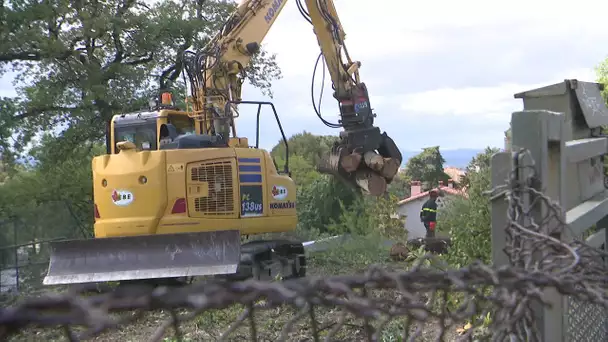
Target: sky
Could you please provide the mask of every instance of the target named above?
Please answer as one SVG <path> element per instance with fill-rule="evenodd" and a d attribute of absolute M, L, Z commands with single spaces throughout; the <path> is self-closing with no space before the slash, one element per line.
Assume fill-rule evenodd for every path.
<path fill-rule="evenodd" d="M 342 24 L 346 33 L 346 45 L 352 58 L 361 62 L 360 77 L 367 85 L 371 98 L 371 105 L 377 115 L 376 125 L 389 134 L 403 151 L 415 151 L 425 147 L 439 145 L 442 150 L 465 148 L 483 149 L 487 146 L 502 147 L 512 112 L 523 109 L 521 101 L 512 97 L 516 93 L 574 78 L 584 81 L 595 81 L 594 67 L 608 56 L 608 31 L 603 27 L 608 9 L 608 1 L 584 0 L 562 3 L 547 0 L 495 2 L 473 0 L 456 2 L 445 0 L 428 1 L 384 0 L 334 0 Z M 273 83 L 274 98 L 270 99 L 247 83 L 243 90 L 243 100 L 270 100 L 274 103 L 287 136 L 304 131 L 319 134 L 337 135 L 340 130 L 326 127 L 316 116 L 312 107 L 310 89 L 315 60 L 320 51 L 311 25 L 301 17 L 294 0 L 288 1 L 263 43 L 265 50 L 276 54 L 284 78 Z M 261 147 L 270 148 L 281 138 L 271 111 L 265 108 L 261 120 Z M 255 109 L 242 106 L 236 132 L 241 136 L 248 136 L 252 145 L 255 141 Z M 328 74 L 323 96 L 322 115 L 327 121 L 336 122 L 338 117 L 337 103 L 332 97 Z M 10 74 L 0 80 L 0 96 L 14 95 Z M 322 73 L 319 69 L 315 83 L 318 99 Z"/>

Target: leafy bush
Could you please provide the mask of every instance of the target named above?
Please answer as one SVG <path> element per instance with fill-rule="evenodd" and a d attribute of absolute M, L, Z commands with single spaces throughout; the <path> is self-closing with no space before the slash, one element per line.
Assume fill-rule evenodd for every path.
<path fill-rule="evenodd" d="M 489 197 L 483 193 L 491 189 L 491 174 L 490 163 L 491 157 L 498 149 L 487 148 L 472 159 L 467 168 L 466 183 L 466 197 L 456 197 L 446 202 L 438 217 L 438 225 L 448 230 L 452 241 L 452 245 L 448 254 L 448 261 L 455 266 L 467 265 L 477 260 L 487 263 L 491 262 L 491 215 Z"/>
<path fill-rule="evenodd" d="M 386 262 L 388 255 L 388 247 L 383 246 L 381 237 L 374 235 L 370 235 L 365 237 L 357 236 L 353 236 L 349 239 L 343 242 L 329 243 L 330 247 L 327 250 L 315 253 L 310 255 L 310 269 L 319 274 L 327 275 L 344 274 L 363 271 L 373 264 L 380 264 Z"/>
<path fill-rule="evenodd" d="M 376 235 L 394 241 L 407 241 L 407 234 L 402 220 L 394 216 L 396 209 L 397 197 L 388 194 L 386 197 L 358 197 L 349 208 L 341 206 L 342 211 L 338 219 L 328 226 L 328 230 L 335 234 L 339 234 L 348 233 L 363 236 Z"/>
<path fill-rule="evenodd" d="M 321 234 L 332 233 L 328 227 L 339 217 L 344 210 L 350 210 L 351 206 L 355 205 L 357 196 L 354 190 L 348 187 L 339 181 L 327 175 L 318 175 L 309 185 L 298 188 L 298 218 L 300 229 Z"/>

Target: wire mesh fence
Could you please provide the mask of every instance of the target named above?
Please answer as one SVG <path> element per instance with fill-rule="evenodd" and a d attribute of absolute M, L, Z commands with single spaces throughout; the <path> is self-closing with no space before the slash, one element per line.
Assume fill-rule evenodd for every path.
<path fill-rule="evenodd" d="M 542 341 L 543 337 L 536 320 L 538 307 L 550 304 L 543 294 L 550 288 L 588 308 L 608 309 L 606 252 L 577 241 L 565 243 L 555 238 L 555 233 L 567 228 L 560 215 L 561 208 L 535 188 L 534 172 L 522 183 L 520 176 L 523 170 L 515 168 L 503 186 L 491 190 L 491 197 L 503 197 L 508 203 L 507 223 L 504 228 L 507 236 L 506 249 L 509 265 L 497 267 L 477 263 L 458 269 L 439 269 L 432 264 L 433 256 L 422 257 L 411 267 L 402 271 L 372 264 L 365 273 L 342 276 L 302 278 L 279 282 L 262 282 L 258 281 L 228 282 L 214 280 L 178 287 L 121 286 L 110 292 L 88 296 L 69 291 L 27 298 L 14 305 L 0 310 L 0 339 L 27 333 L 30 329 L 55 328 L 72 341 L 87 339 L 114 340 L 119 337 L 107 337 L 109 332 L 123 329 L 148 314 L 162 310 L 168 314 L 164 320 L 153 319 L 145 340 L 160 341 L 164 338 L 205 340 L 254 341 L 457 341 L 461 340 L 526 341 Z M 593 329 L 603 329 L 602 315 L 597 315 L 598 323 L 591 323 L 592 317 L 587 318 Z M 543 215 L 532 214 L 534 206 L 543 206 Z M 186 329 L 187 324 L 194 324 L 195 329 Z M 133 339 L 122 334 L 120 340 Z M 467 329 L 460 329 L 468 322 Z"/>
<path fill-rule="evenodd" d="M 42 281 L 47 271 L 49 260 L 49 242 L 57 240 L 63 240 L 63 238 L 57 238 L 55 239 L 36 241 L 15 245 L 6 246 L 0 248 L 0 296 L 4 297 L 17 295 L 21 293 L 28 293 L 30 294 L 43 289 Z"/>
<path fill-rule="evenodd" d="M 42 288 L 42 280 L 48 266 L 50 241 L 66 239 L 64 237 L 75 238 L 88 237 L 87 228 L 77 220 L 70 206 L 62 201 L 52 201 L 44 203 L 39 203 L 33 211 L 26 210 L 14 212 L 11 219 L 0 222 L 0 296 L 6 297 L 7 295 L 38 290 Z"/>
<path fill-rule="evenodd" d="M 592 342 L 605 340 L 608 335 L 608 308 L 602 305 L 581 302 L 572 298 L 568 298 L 567 329 L 567 339 L 570 341 Z"/>

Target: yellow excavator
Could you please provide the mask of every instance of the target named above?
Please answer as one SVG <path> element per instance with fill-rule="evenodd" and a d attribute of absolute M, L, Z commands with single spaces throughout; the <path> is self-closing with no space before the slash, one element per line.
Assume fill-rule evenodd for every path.
<path fill-rule="evenodd" d="M 91 239 L 58 241 L 51 244 L 51 256 L 44 285 L 93 283 L 112 281 L 182 279 L 208 275 L 218 275 L 240 279 L 269 279 L 281 274 L 284 278 L 305 276 L 306 260 L 302 243 L 288 240 L 256 240 L 244 242 L 242 238 L 250 235 L 293 231 L 296 227 L 296 186 L 290 177 L 287 140 L 272 102 L 241 100 L 241 88 L 246 76 L 246 68 L 259 49 L 261 43 L 288 0 L 245 0 L 240 3 L 218 33 L 202 51 L 186 53 L 184 57 L 190 88 L 192 109 L 181 110 L 175 107 L 170 93 L 164 93 L 151 109 L 116 115 L 112 119 L 106 139 L 107 153 L 92 160 L 94 196 L 95 237 Z M 339 104 L 341 119 L 337 125 L 324 121 L 315 105 L 315 112 L 326 125 L 342 129 L 339 140 L 317 167 L 321 172 L 333 175 L 371 196 L 381 195 L 396 174 L 403 158 L 392 139 L 373 125 L 374 117 L 365 84 L 360 81 L 358 70 L 361 63 L 351 60 L 344 44 L 345 35 L 332 0 L 295 0 L 303 17 L 311 23 L 332 80 L 335 98 Z M 270 153 L 258 147 L 260 109 L 265 106 L 272 109 L 286 148 L 284 169 L 280 171 Z M 235 124 L 240 104 L 257 106 L 256 146 L 250 146 L 248 139 L 237 135 Z"/>

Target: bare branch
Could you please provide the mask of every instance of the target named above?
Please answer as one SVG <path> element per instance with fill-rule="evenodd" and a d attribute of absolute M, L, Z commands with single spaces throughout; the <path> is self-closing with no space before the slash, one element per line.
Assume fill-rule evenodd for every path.
<path fill-rule="evenodd" d="M 153 61 L 154 60 L 154 56 L 151 52 L 149 56 L 134 60 L 124 62 L 125 65 L 129 65 L 134 66 L 149 63 Z"/>
<path fill-rule="evenodd" d="M 46 112 L 55 111 L 68 112 L 72 112 L 77 110 L 81 107 L 73 107 L 51 106 L 46 106 L 48 107 L 29 108 L 24 112 L 20 114 L 14 116 L 14 118 L 19 120 L 35 116 L 40 115 Z"/>
<path fill-rule="evenodd" d="M 8 62 L 17 60 L 26 61 L 38 61 L 42 59 L 42 55 L 39 52 L 35 51 L 24 51 L 26 52 L 21 52 L 13 53 L 9 52 L 0 54 L 0 62 Z"/>

